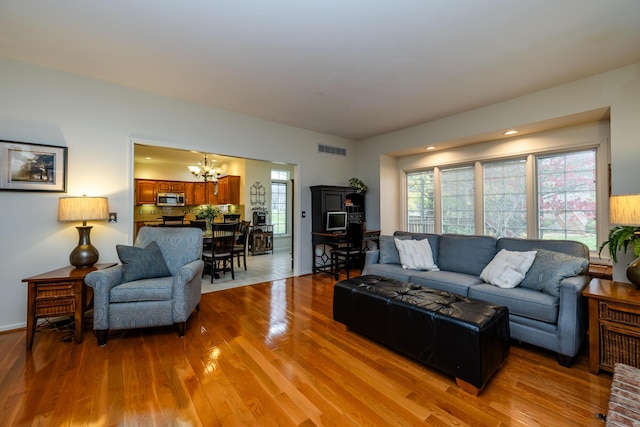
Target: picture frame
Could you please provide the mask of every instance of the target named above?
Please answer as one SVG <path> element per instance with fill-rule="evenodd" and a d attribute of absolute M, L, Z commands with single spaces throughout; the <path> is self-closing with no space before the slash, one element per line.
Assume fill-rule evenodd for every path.
<path fill-rule="evenodd" d="M 67 147 L 23 142 L 0 140 L 0 191 L 30 191 L 53 192 L 66 192 L 67 180 Z"/>

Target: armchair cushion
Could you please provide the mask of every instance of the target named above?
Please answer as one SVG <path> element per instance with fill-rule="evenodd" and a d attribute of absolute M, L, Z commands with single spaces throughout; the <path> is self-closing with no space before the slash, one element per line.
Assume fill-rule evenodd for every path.
<path fill-rule="evenodd" d="M 144 248 L 121 245 L 116 245 L 116 249 L 123 268 L 123 282 L 129 282 L 144 279 L 172 276 L 167 266 L 157 242 L 153 241 Z"/>
<path fill-rule="evenodd" d="M 114 303 L 141 301 L 164 301 L 172 299 L 172 288 L 175 277 L 165 277 L 149 279 L 142 279 L 131 282 L 126 282 L 112 288 L 110 295 L 110 302 Z"/>

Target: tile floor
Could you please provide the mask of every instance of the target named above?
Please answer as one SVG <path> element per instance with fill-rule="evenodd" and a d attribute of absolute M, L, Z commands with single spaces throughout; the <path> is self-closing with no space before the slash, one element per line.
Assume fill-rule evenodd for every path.
<path fill-rule="evenodd" d="M 241 267 L 237 267 L 237 260 L 234 266 L 235 280 L 232 280 L 230 271 L 223 275 L 218 279 L 214 279 L 211 284 L 211 275 L 205 274 L 202 281 L 202 293 L 212 292 L 273 280 L 285 278 L 293 276 L 293 270 L 291 266 L 291 252 L 282 250 L 284 251 L 276 251 L 272 254 L 252 255 L 247 255 L 247 271 L 245 271 L 241 263 Z"/>

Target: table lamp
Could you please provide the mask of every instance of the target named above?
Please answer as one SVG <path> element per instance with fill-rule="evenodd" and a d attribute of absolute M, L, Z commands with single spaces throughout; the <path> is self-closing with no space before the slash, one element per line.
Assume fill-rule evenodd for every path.
<path fill-rule="evenodd" d="M 58 221 L 63 222 L 82 221 L 82 226 L 76 226 L 79 233 L 79 241 L 78 246 L 74 248 L 69 257 L 70 264 L 78 268 L 87 268 L 93 266 L 97 261 L 99 257 L 99 251 L 90 243 L 90 231 L 93 227 L 86 225 L 87 221 L 106 221 L 109 217 L 108 199 L 105 197 L 87 197 L 84 195 L 81 197 L 62 197 L 59 199 L 58 214 Z"/>
<path fill-rule="evenodd" d="M 640 226 L 640 194 L 629 194 L 625 195 L 615 195 L 610 197 L 610 223 L 623 226 L 631 226 L 636 227 Z M 640 256 L 628 265 L 626 273 L 629 281 L 640 288 Z M 636 232 L 636 238 L 640 241 L 640 232 Z"/>

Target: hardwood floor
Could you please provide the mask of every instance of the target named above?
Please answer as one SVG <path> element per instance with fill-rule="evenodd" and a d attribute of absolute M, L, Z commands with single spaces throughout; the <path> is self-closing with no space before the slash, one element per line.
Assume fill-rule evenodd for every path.
<path fill-rule="evenodd" d="M 124 426 L 301 425 L 358 426 L 362 425 L 509 426 L 604 426 L 593 414 L 606 412 L 612 374 L 590 375 L 587 354 L 580 354 L 572 368 L 562 368 L 551 353 L 514 342 L 506 362 L 477 398 L 458 389 L 453 378 L 417 363 L 350 331 L 332 320 L 333 278 L 318 274 L 203 294 L 200 311 L 194 313 L 188 321 L 186 338 L 180 339 L 172 327 L 112 332 L 106 347 L 99 348 L 91 331 L 85 333 L 82 344 L 60 341 L 67 336 L 59 332 L 36 332 L 32 353 L 25 351 L 25 330 L 0 335 L 0 426 Z"/>

